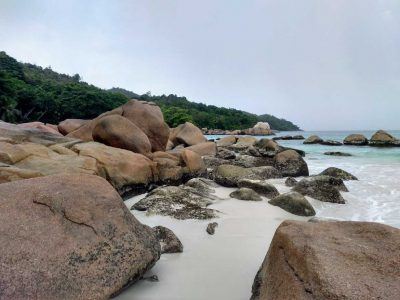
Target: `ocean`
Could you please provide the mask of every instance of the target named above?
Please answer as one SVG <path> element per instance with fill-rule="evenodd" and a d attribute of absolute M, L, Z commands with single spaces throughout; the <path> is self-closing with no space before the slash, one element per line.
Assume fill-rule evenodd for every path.
<path fill-rule="evenodd" d="M 317 174 L 329 167 L 337 167 L 345 170 L 358 177 L 359 181 L 345 181 L 350 192 L 342 194 L 346 201 L 344 205 L 333 204 L 317 201 L 312 201 L 318 217 L 346 220 L 379 222 L 400 228 L 400 147 L 381 148 L 366 146 L 346 146 L 304 145 L 302 140 L 280 140 L 276 141 L 283 146 L 300 149 L 306 152 L 305 159 L 309 167 L 310 175 Z M 353 133 L 360 133 L 369 138 L 373 135 L 374 131 L 314 131 L 292 132 L 278 132 L 275 136 L 296 135 L 301 134 L 306 138 L 312 135 L 317 135 L 325 140 L 343 141 L 346 136 Z M 339 151 L 353 154 L 349 157 L 342 157 L 323 155 L 329 151 Z M 400 130 L 387 132 L 400 139 Z M 208 136 L 210 140 L 219 136 Z M 278 181 L 278 185 L 283 183 Z"/>

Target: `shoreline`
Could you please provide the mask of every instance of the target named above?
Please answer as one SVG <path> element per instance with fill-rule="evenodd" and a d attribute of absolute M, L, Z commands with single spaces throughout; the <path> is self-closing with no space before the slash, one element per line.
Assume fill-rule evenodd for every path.
<path fill-rule="evenodd" d="M 310 217 L 302 217 L 291 214 L 276 206 L 270 205 L 265 197 L 260 201 L 246 201 L 230 198 L 228 194 L 236 189 L 219 186 L 216 189 L 216 195 L 222 198 L 208 207 L 221 211 L 219 218 L 204 220 L 177 220 L 170 217 L 153 215 L 148 217 L 145 212 L 131 211 L 136 218 L 142 223 L 151 226 L 162 225 L 172 230 L 183 243 L 184 249 L 182 253 L 174 254 L 164 254 L 153 268 L 147 272 L 145 276 L 157 275 L 160 282 L 152 282 L 145 280 L 141 280 L 115 298 L 120 300 L 137 299 L 242 299 L 249 299 L 254 278 L 264 258 L 276 229 L 285 220 L 300 220 L 307 221 Z M 206 230 L 208 222 L 218 222 L 215 235 L 207 235 Z M 141 199 L 145 195 L 140 195 L 124 201 L 129 210 L 133 204 Z M 288 188 L 281 184 L 276 186 L 280 192 L 284 192 Z"/>

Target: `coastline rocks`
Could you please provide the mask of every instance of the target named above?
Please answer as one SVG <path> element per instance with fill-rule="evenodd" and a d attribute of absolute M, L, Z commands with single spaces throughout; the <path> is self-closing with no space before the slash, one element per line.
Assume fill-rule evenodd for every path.
<path fill-rule="evenodd" d="M 270 128 L 270 125 L 266 122 L 257 122 L 256 125 L 248 130 L 250 134 L 255 135 L 267 135 L 272 134 L 272 132 Z"/>
<path fill-rule="evenodd" d="M 53 127 L 54 125 L 49 124 L 45 124 L 41 122 L 31 122 L 27 123 L 23 123 L 16 125 L 19 127 L 26 129 L 36 129 L 40 131 L 54 134 L 59 135 L 61 135 L 61 133 L 59 132 L 57 127 Z"/>
<path fill-rule="evenodd" d="M 217 147 L 215 142 L 203 142 L 186 148 L 184 149 L 188 149 L 196 153 L 201 156 L 215 156 L 217 153 Z"/>
<path fill-rule="evenodd" d="M 297 184 L 297 180 L 296 179 L 292 177 L 288 177 L 285 181 L 285 185 L 289 187 L 293 187 Z"/>
<path fill-rule="evenodd" d="M 160 257 L 160 246 L 151 228 L 138 222 L 126 207 L 117 192 L 103 179 L 97 176 L 80 174 L 62 174 L 1 184 L 0 217 L 2 221 L 0 231 L 1 257 L 0 255 L 1 293 L 3 299 L 27 299 L 31 298 L 44 299 L 105 299 L 111 297 L 140 278 Z"/>
<path fill-rule="evenodd" d="M 378 130 L 371 138 L 369 144 L 371 146 L 379 147 L 394 146 L 400 146 L 400 141 L 397 140 L 391 135 L 385 131 L 383 130 Z"/>
<path fill-rule="evenodd" d="M 274 140 L 265 138 L 263 138 L 259 140 L 254 144 L 257 147 L 267 151 L 277 152 L 277 151 L 281 150 L 281 148 Z"/>
<path fill-rule="evenodd" d="M 343 144 L 346 145 L 352 145 L 359 146 L 368 145 L 369 141 L 368 140 L 364 135 L 360 134 L 350 134 L 344 139 Z"/>
<path fill-rule="evenodd" d="M 138 127 L 147 137 L 150 142 L 152 152 L 161 151 L 165 151 L 169 135 L 169 128 L 165 122 L 160 108 L 153 103 L 149 102 L 136 100 L 132 99 L 123 105 L 111 111 L 106 112 L 100 115 L 96 118 L 87 122 L 75 130 L 67 134 L 68 137 L 76 138 L 88 142 L 93 140 L 92 132 L 100 120 L 105 117 L 113 115 L 118 115 L 128 120 Z"/>
<path fill-rule="evenodd" d="M 206 208 L 206 206 L 212 204 L 214 200 L 218 198 L 208 191 L 195 188 L 185 185 L 179 186 L 165 186 L 157 188 L 148 193 L 146 197 L 140 200 L 131 207 L 131 210 L 145 211 L 150 215 L 154 214 L 168 216 L 181 220 L 190 219 L 209 219 L 217 217 L 217 211 L 215 210 Z"/>
<path fill-rule="evenodd" d="M 213 235 L 215 234 L 215 230 L 218 225 L 218 223 L 216 222 L 211 222 L 213 223 L 209 223 L 207 226 L 206 231 L 209 235 Z"/>
<path fill-rule="evenodd" d="M 152 152 L 161 151 L 165 151 L 168 140 L 170 130 L 168 126 L 164 121 L 164 118 L 160 108 L 156 104 L 152 102 L 141 101 L 134 99 L 130 100 L 122 106 L 122 116 L 126 118 L 133 123 L 138 127 L 145 133 L 149 140 L 151 144 L 152 148 Z"/>
<path fill-rule="evenodd" d="M 17 125 L 0 121 L 0 136 L 2 141 L 7 142 L 14 144 L 26 143 L 29 142 L 38 144 L 46 146 L 50 146 L 59 143 L 76 143 L 77 141 L 73 139 L 57 134 L 42 131 L 35 128 L 28 128 L 30 129 L 20 127 Z"/>
<path fill-rule="evenodd" d="M 355 176 L 341 169 L 334 167 L 329 167 L 320 173 L 319 175 L 325 175 L 344 180 L 359 180 Z"/>
<path fill-rule="evenodd" d="M 140 188 L 146 186 L 150 183 L 156 181 L 156 166 L 151 160 L 140 154 L 126 150 L 107 146 L 96 142 L 88 142 L 74 145 L 71 149 L 79 154 L 79 156 L 95 158 L 98 170 L 98 175 L 106 179 L 122 194 L 128 193 L 135 188 Z"/>
<path fill-rule="evenodd" d="M 232 145 L 236 143 L 237 139 L 237 137 L 232 135 L 228 136 L 226 136 L 216 141 L 217 146 L 220 147 L 227 147 Z"/>
<path fill-rule="evenodd" d="M 179 253 L 183 252 L 183 246 L 181 242 L 177 236 L 175 235 L 173 231 L 163 226 L 155 226 L 157 227 L 153 227 L 153 229 L 160 244 L 161 252 L 161 254 L 168 253 Z"/>
<path fill-rule="evenodd" d="M 145 155 L 151 152 L 152 147 L 148 138 L 141 129 L 126 118 L 119 115 L 112 115 L 101 118 L 93 129 L 92 134 L 93 140 L 112 147 L 129 150 L 136 153 L 140 153 Z"/>
<path fill-rule="evenodd" d="M 397 299 L 400 294 L 399 280 L 400 276 L 400 230 L 383 224 L 364 222 L 316 222 L 284 221 L 276 231 L 266 256 L 254 280 L 251 300 L 284 299 Z"/>
<path fill-rule="evenodd" d="M 274 178 L 280 178 L 281 174 L 274 167 L 270 167 L 266 166 L 264 167 L 244 168 L 239 166 L 229 165 L 220 165 L 215 169 L 214 174 L 214 181 L 223 186 L 230 187 L 237 187 L 239 179 L 258 179 L 258 180 Z"/>
<path fill-rule="evenodd" d="M 192 177 L 196 177 L 201 175 L 205 175 L 206 171 L 206 168 L 204 163 L 201 157 L 196 153 L 190 150 L 186 149 L 184 149 L 181 154 L 181 157 L 189 171 Z"/>
<path fill-rule="evenodd" d="M 325 152 L 324 155 L 333 156 L 349 157 L 353 155 L 348 153 L 343 152 L 333 151 L 328 151 L 330 152 Z"/>
<path fill-rule="evenodd" d="M 231 193 L 230 192 L 230 197 L 240 200 L 253 201 L 260 201 L 263 199 L 258 195 L 259 194 L 250 188 L 242 187 L 237 190 Z"/>
<path fill-rule="evenodd" d="M 169 139 L 175 144 L 173 145 L 184 144 L 187 146 L 191 146 L 206 142 L 207 141 L 202 132 L 198 127 L 189 122 L 184 122 L 186 123 L 182 124 L 175 128 L 171 130 L 170 136 Z"/>
<path fill-rule="evenodd" d="M 345 202 L 339 191 L 348 191 L 342 180 L 333 177 L 322 175 L 318 175 L 305 178 L 301 180 L 294 186 L 293 191 L 301 193 L 303 195 L 325 202 L 329 202 L 333 203 L 344 204 Z"/>
<path fill-rule="evenodd" d="M 238 181 L 238 187 L 241 188 L 246 187 L 244 188 L 249 188 L 253 190 L 257 193 L 261 195 L 271 199 L 279 195 L 279 193 L 275 186 L 264 181 L 260 180 L 259 180 L 242 179 Z"/>
<path fill-rule="evenodd" d="M 284 177 L 289 176 L 293 177 L 304 176 L 308 176 L 309 174 L 308 166 L 300 154 L 299 154 L 294 150 L 286 150 L 279 153 L 274 157 L 274 164 L 275 168 L 279 170 Z"/>
<path fill-rule="evenodd" d="M 293 135 L 295 136 L 285 135 L 287 136 L 274 137 L 271 139 L 276 140 L 303 140 L 305 139 L 304 136 L 300 135 Z"/>
<path fill-rule="evenodd" d="M 61 134 L 66 135 L 76 130 L 82 126 L 90 122 L 90 120 L 74 119 L 66 119 L 58 124 L 58 130 Z"/>
<path fill-rule="evenodd" d="M 340 146 L 344 145 L 340 142 L 332 140 L 327 140 L 320 142 L 321 145 L 334 146 Z"/>
<path fill-rule="evenodd" d="M 235 144 L 236 146 L 247 147 L 252 146 L 257 142 L 257 138 L 250 136 L 243 136 L 238 138 L 236 144 Z"/>
<path fill-rule="evenodd" d="M 218 151 L 217 156 L 222 159 L 226 159 L 228 160 L 237 158 L 235 152 L 232 151 L 224 148 L 218 148 Z"/>
<path fill-rule="evenodd" d="M 319 144 L 324 141 L 319 137 L 316 135 L 312 135 L 306 139 L 303 143 L 304 144 Z"/>
<path fill-rule="evenodd" d="M 313 216 L 316 214 L 314 209 L 307 199 L 301 194 L 297 192 L 287 192 L 289 193 L 282 194 L 268 201 L 271 205 L 277 206 L 281 208 L 290 213 L 301 216 Z"/>

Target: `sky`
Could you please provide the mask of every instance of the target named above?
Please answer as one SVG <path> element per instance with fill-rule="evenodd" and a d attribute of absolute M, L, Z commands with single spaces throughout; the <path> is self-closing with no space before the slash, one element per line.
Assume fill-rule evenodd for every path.
<path fill-rule="evenodd" d="M 204 0 L 200 1 L 184 0 L 84 0 L 0 0 L 0 49 L 20 61 L 34 63 L 67 74 L 80 74 L 83 80 L 103 88 L 120 87 L 142 94 L 151 91 L 152 95 L 173 94 L 185 96 L 192 101 L 239 109 L 258 114 L 268 113 L 291 121 L 306 130 L 329 130 L 400 129 L 400 0 Z"/>

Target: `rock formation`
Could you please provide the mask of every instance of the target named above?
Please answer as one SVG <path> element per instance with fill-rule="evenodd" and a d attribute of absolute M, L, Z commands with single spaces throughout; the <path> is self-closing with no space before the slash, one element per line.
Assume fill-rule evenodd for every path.
<path fill-rule="evenodd" d="M 397 299 L 400 294 L 400 230 L 383 224 L 363 222 L 310 222 L 284 221 L 277 229 L 265 259 L 257 274 L 253 284 L 251 300 L 302 299 Z"/>

